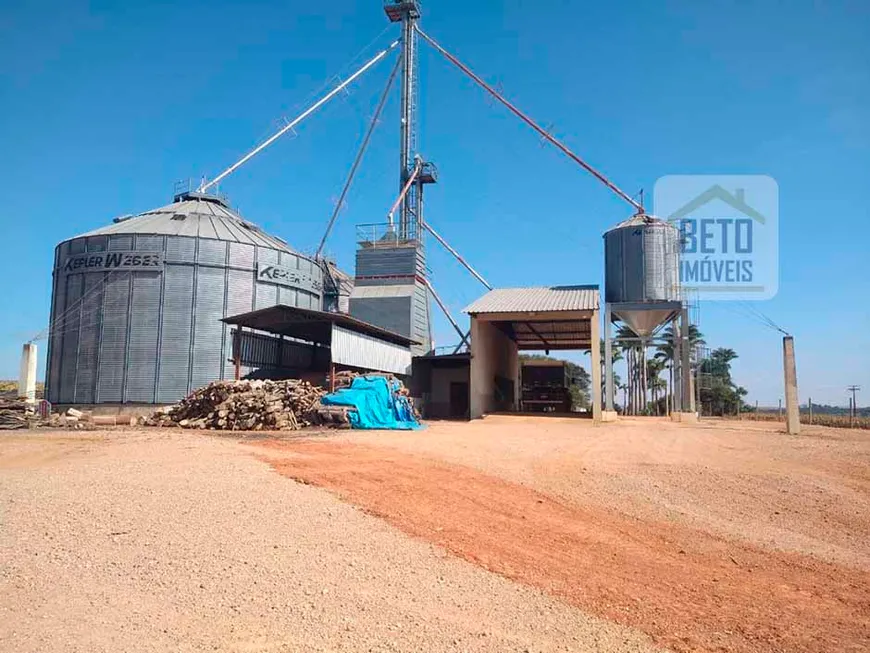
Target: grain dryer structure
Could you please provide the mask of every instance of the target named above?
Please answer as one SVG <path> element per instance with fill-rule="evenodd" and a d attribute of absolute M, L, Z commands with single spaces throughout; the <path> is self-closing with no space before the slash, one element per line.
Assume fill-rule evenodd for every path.
<path fill-rule="evenodd" d="M 114 223 L 60 243 L 55 250 L 47 374 L 47 399 L 56 404 L 172 403 L 213 380 L 233 378 L 230 331 L 221 318 L 279 304 L 320 310 L 322 306 L 322 271 L 315 261 L 291 249 L 286 242 L 249 223 L 217 196 L 190 192 L 178 194 L 169 205 L 134 216 L 116 219 Z"/>

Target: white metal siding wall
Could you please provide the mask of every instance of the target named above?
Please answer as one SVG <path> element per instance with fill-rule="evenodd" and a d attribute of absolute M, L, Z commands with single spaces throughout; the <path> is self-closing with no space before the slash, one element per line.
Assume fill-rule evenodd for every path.
<path fill-rule="evenodd" d="M 331 350 L 333 363 L 376 371 L 390 372 L 396 374 L 405 375 L 410 374 L 411 362 L 411 353 L 409 348 L 383 341 L 370 335 L 355 332 L 333 325 L 332 330 Z"/>

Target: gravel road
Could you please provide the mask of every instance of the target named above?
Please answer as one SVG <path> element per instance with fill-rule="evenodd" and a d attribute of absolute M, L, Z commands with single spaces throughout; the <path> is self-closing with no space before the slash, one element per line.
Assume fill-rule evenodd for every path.
<path fill-rule="evenodd" d="M 407 536 L 388 524 L 345 503 L 326 491 L 287 480 L 251 454 L 257 449 L 229 439 L 182 432 L 150 430 L 1 436 L 0 452 L 0 650 L 21 652 L 178 651 L 552 651 L 643 652 L 656 650 L 645 634 L 589 615 L 531 587 L 513 582 L 448 554 L 441 548 Z"/>
<path fill-rule="evenodd" d="M 390 448 L 463 465 L 515 482 L 577 505 L 602 507 L 635 518 L 666 521 L 774 550 L 812 555 L 822 560 L 870 571 L 870 431 L 803 426 L 800 437 L 786 436 L 772 423 L 707 420 L 692 426 L 654 418 L 626 418 L 598 429 L 586 420 L 495 415 L 471 423 L 436 422 L 418 438 L 399 432 L 346 432 L 335 440 Z"/>

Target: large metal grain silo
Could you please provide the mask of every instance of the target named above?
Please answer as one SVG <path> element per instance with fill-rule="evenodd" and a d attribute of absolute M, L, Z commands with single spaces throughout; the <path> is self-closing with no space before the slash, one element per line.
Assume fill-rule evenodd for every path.
<path fill-rule="evenodd" d="M 116 219 L 114 223 L 63 242 L 56 246 L 47 370 L 47 399 L 59 404 L 167 403 L 176 401 L 193 389 L 218 379 L 232 378 L 230 333 L 223 317 L 277 304 L 322 309 L 322 271 L 314 261 L 290 249 L 286 243 L 243 219 L 218 197 L 184 192 L 169 205 L 131 217 Z"/>
<path fill-rule="evenodd" d="M 624 304 L 618 316 L 640 336 L 647 336 L 672 313 L 672 309 L 659 307 L 661 303 L 678 302 L 681 297 L 679 274 L 680 246 L 680 231 L 675 225 L 646 214 L 637 214 L 613 227 L 604 234 L 605 248 L 605 301 L 610 304 Z"/>

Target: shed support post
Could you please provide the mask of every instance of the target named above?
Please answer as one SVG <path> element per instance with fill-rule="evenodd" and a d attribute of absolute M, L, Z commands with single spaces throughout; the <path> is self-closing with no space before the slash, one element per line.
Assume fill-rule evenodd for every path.
<path fill-rule="evenodd" d="M 593 421 L 596 425 L 602 421 L 601 371 L 600 328 L 600 320 L 601 318 L 599 310 L 594 310 L 590 322 L 590 335 L 592 378 L 592 383 L 591 394 Z M 606 307 L 605 314 L 610 313 Z"/>
<path fill-rule="evenodd" d="M 330 361 L 330 393 L 335 392 L 335 385 L 336 381 L 335 376 L 335 364 Z"/>
<path fill-rule="evenodd" d="M 241 327 L 239 327 L 233 331 L 233 344 L 232 346 L 233 350 L 234 372 L 234 379 L 238 382 L 241 378 L 241 339 L 240 335 Z"/>

